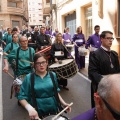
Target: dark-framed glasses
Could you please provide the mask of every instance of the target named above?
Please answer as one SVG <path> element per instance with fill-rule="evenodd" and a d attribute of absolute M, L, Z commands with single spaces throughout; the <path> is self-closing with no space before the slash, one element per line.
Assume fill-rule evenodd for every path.
<path fill-rule="evenodd" d="M 116 120 L 120 120 L 120 112 L 118 112 L 109 105 L 106 100 L 102 99 L 105 105 L 110 112 L 114 118 Z"/>
<path fill-rule="evenodd" d="M 34 63 L 38 66 L 44 65 L 42 66 L 46 65 L 47 62 L 45 61 L 41 61 L 43 62 L 38 62 Z"/>
<path fill-rule="evenodd" d="M 107 37 L 104 39 L 111 40 L 113 41 L 115 39 L 112 37 Z"/>

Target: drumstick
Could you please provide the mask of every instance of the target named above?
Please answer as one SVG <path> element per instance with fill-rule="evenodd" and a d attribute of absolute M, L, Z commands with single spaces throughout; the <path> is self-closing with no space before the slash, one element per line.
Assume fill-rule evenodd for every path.
<path fill-rule="evenodd" d="M 7 72 L 7 73 L 10 77 L 14 78 L 14 77 L 11 73 Z"/>
<path fill-rule="evenodd" d="M 19 60 L 25 62 L 30 63 L 34 63 L 27 60 L 21 59 Z"/>
<path fill-rule="evenodd" d="M 51 119 L 54 120 L 59 116 L 66 110 L 69 109 L 67 108 L 73 105 L 73 102 L 71 103 L 59 113 L 54 117 Z"/>

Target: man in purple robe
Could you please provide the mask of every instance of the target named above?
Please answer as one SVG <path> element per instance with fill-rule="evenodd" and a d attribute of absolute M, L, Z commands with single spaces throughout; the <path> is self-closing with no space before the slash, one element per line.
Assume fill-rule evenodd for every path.
<path fill-rule="evenodd" d="M 112 75 L 109 75 L 103 78 L 100 82 L 98 86 L 98 88 L 97 93 L 94 94 L 95 104 L 96 105 L 95 108 L 92 109 L 72 119 L 73 120 L 120 120 L 120 104 L 119 102 L 120 96 L 119 92 L 120 94 L 120 84 L 119 77 L 120 79 L 120 74 L 116 74 Z"/>
<path fill-rule="evenodd" d="M 96 34 L 91 35 L 88 39 L 86 43 L 86 47 L 85 45 L 86 49 L 88 49 L 90 52 L 95 51 L 98 47 L 99 49 L 101 45 L 100 34 L 99 36 L 100 27 L 101 26 L 97 25 L 94 27 L 95 33 Z"/>

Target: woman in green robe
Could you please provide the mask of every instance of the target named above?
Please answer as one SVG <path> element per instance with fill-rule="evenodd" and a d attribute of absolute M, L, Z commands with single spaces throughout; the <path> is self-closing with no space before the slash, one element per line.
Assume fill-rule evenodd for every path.
<path fill-rule="evenodd" d="M 12 37 L 12 42 L 8 44 L 5 48 L 3 53 L 4 55 L 8 55 L 12 50 L 19 47 L 18 40 L 18 35 L 17 34 L 13 34 Z"/>
<path fill-rule="evenodd" d="M 35 110 L 32 105 L 34 105 L 31 103 L 33 103 L 31 95 L 31 79 L 30 81 L 31 74 L 26 75 L 26 76 L 21 86 L 20 93 L 19 91 L 18 99 L 22 106 L 25 107 L 29 114 L 31 120 L 38 119 L 47 115 L 52 113 L 56 113 L 58 112 L 58 108 L 57 101 L 55 97 L 54 91 L 53 87 L 54 88 L 49 72 L 47 71 L 48 61 L 46 57 L 44 55 L 36 54 L 34 57 L 34 66 L 35 70 L 34 79 L 34 88 L 36 99 L 38 111 Z M 65 107 L 69 105 L 62 99 L 62 98 L 59 93 L 58 94 L 61 104 Z M 55 82 L 57 89 L 58 93 L 60 90 L 58 87 L 58 85 L 56 75 L 53 71 L 52 73 L 54 77 Z M 72 108 L 68 108 L 68 111 L 72 110 L 70 109 Z"/>

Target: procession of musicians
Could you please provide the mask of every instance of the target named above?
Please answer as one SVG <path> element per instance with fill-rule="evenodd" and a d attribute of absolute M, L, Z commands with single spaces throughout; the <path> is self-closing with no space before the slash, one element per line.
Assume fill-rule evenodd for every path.
<path fill-rule="evenodd" d="M 68 120 L 67 116 L 57 115 L 63 110 L 66 112 L 71 112 L 72 104 L 68 103 L 62 97 L 59 93 L 62 88 L 65 92 L 69 91 L 68 83 L 70 78 L 71 78 L 83 69 L 85 68 L 85 58 L 88 53 L 89 56 L 88 77 L 91 81 L 91 108 L 90 112 L 78 116 L 74 116 L 73 120 L 116 120 L 120 119 L 120 109 L 116 108 L 112 102 L 108 102 L 109 106 L 115 111 L 111 112 L 110 108 L 105 104 L 105 105 L 108 110 L 107 113 L 102 107 L 101 110 L 103 112 L 99 112 L 100 105 L 105 103 L 105 101 L 109 101 L 107 97 L 105 100 L 101 99 L 102 103 L 98 102 L 96 96 L 103 97 L 99 95 L 101 95 L 103 91 L 100 85 L 112 77 L 116 80 L 118 76 L 116 74 L 120 72 L 118 56 L 118 53 L 110 49 L 114 40 L 112 31 L 107 30 L 100 32 L 100 26 L 95 24 L 94 29 L 94 34 L 90 35 L 89 38 L 85 38 L 84 34 L 82 31 L 82 26 L 78 26 L 73 36 L 71 36 L 69 27 L 64 28 L 64 33 L 62 33 L 56 28 L 54 32 L 47 26 L 40 26 L 42 27 L 35 26 L 33 30 L 31 27 L 26 26 L 21 30 L 17 27 L 9 28 L 5 31 L 1 31 L 0 33 L 2 37 L 0 43 L 3 50 L 3 54 L 4 64 L 3 71 L 11 77 L 13 78 L 13 85 L 9 87 L 11 87 L 11 93 L 10 98 L 15 97 L 18 101 L 18 105 L 24 107 L 28 112 L 29 116 L 31 120 L 39 120 L 44 119 L 48 117 L 49 120 L 56 117 L 60 118 L 64 118 L 64 120 Z M 9 70 L 11 67 L 13 71 L 12 75 Z M 107 115 L 102 114 L 105 112 Z M 71 53 L 74 52 L 74 54 Z"/>

